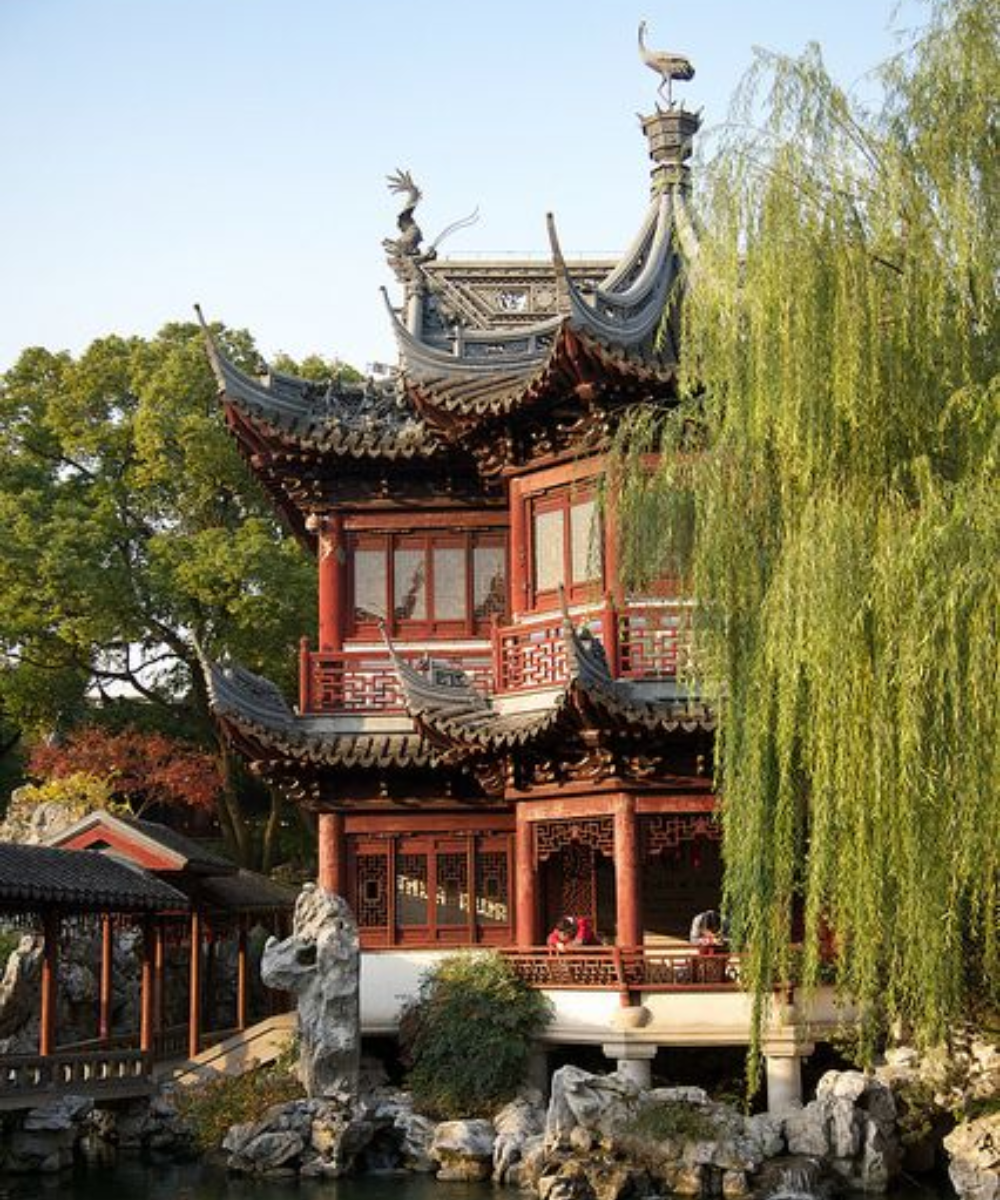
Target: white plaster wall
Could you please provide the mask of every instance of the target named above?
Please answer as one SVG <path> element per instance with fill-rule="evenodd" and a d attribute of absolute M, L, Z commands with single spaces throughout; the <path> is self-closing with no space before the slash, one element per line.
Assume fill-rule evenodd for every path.
<path fill-rule="evenodd" d="M 630 1042 L 668 1046 L 745 1045 L 749 1041 L 751 998 L 739 991 L 644 993 L 641 999 L 649 1014 L 644 1024 L 628 1029 L 624 1034 Z M 362 1033 L 396 1033 L 401 1006 L 416 993 L 423 972 L 449 954 L 447 950 L 395 951 L 362 954 L 360 992 Z M 621 1008 L 617 992 L 554 990 L 545 992 L 554 1007 L 554 1017 L 543 1038 L 550 1043 L 601 1043 L 623 1036 L 616 1020 Z M 791 1012 L 775 1013 L 774 1021 L 786 1035 L 791 1033 L 787 1020 L 799 1026 L 808 1022 L 812 1033 L 819 1036 L 836 1026 L 847 1014 L 835 1005 L 832 988 L 820 988 L 814 995 L 808 1007 L 801 1000 Z"/>
<path fill-rule="evenodd" d="M 360 1002 L 362 1034 L 395 1032 L 398 1026 L 399 1013 L 406 1001 L 416 993 L 421 977 L 426 970 L 447 956 L 449 952 L 442 950 L 402 951 L 363 953 L 361 957 Z"/>

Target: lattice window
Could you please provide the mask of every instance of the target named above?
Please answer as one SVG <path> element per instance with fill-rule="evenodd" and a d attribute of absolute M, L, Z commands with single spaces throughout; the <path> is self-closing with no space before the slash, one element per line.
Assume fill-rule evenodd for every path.
<path fill-rule="evenodd" d="M 438 852 L 436 856 L 436 924 L 441 925 L 459 925 L 468 923 L 470 900 L 468 886 L 468 856 L 462 852 Z"/>
<path fill-rule="evenodd" d="M 566 847 L 576 844 L 587 847 L 605 856 L 614 857 L 614 836 L 613 821 L 611 817 L 593 817 L 571 820 L 538 822 L 534 824 L 535 863 L 542 863 Z"/>
<path fill-rule="evenodd" d="M 561 883 L 561 908 L 563 914 L 588 916 L 593 920 L 596 910 L 595 851 L 593 847 L 572 841 L 564 847 L 561 853 L 562 876 Z"/>
<path fill-rule="evenodd" d="M 503 851 L 496 852 L 478 851 L 476 858 L 476 918 L 480 925 L 499 925 L 508 924 L 510 920 L 508 855 Z"/>
<path fill-rule="evenodd" d="M 675 850 L 683 844 L 698 840 L 721 841 L 722 833 L 721 826 L 710 813 L 650 814 L 641 818 L 641 826 L 646 856 L 657 856 L 668 850 Z"/>
<path fill-rule="evenodd" d="M 357 915 L 359 927 L 385 927 L 388 923 L 388 863 L 387 856 L 383 854 L 358 854 L 356 861 L 356 894 L 354 900 L 354 910 Z"/>
<path fill-rule="evenodd" d="M 429 899 L 428 878 L 428 863 L 426 854 L 402 853 L 396 856 L 396 925 L 401 926 L 416 926 L 428 924 L 428 903 Z"/>

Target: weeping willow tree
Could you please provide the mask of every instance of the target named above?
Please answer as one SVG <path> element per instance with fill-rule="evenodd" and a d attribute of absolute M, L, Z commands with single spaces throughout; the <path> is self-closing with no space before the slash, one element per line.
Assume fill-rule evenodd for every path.
<path fill-rule="evenodd" d="M 630 578 L 683 571 L 698 602 L 695 632 L 697 683 L 720 711 L 717 768 L 725 846 L 725 908 L 762 1016 L 770 989 L 794 970 L 808 984 L 818 981 L 832 933 L 837 981 L 873 1029 L 901 1020 L 921 1039 L 939 1038 L 976 1000 L 996 1004 L 1000 987 L 997 932 L 1000 865 L 1000 480 L 998 308 L 1000 273 L 1000 1 L 941 0 L 918 41 L 882 71 L 884 101 L 877 115 L 860 111 L 829 77 L 815 48 L 794 61 L 761 54 L 738 100 L 741 111 L 703 175 L 698 204 L 702 230 L 683 305 L 682 403 L 666 420 L 642 413 L 623 431 L 621 508 Z M 641 465 L 651 448 L 663 455 L 654 478 Z"/>

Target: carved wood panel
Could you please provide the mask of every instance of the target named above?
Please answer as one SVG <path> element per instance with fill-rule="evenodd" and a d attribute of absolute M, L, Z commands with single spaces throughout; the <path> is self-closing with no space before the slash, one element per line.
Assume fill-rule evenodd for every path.
<path fill-rule="evenodd" d="M 703 839 L 709 841 L 722 841 L 722 826 L 708 813 L 674 813 L 670 814 L 654 814 L 643 816 L 640 825 L 645 857 L 658 856 L 666 850 L 676 849 L 683 843 Z"/>
<path fill-rule="evenodd" d="M 612 817 L 589 817 L 566 820 L 544 821 L 533 823 L 535 860 L 536 866 L 572 844 L 589 847 L 596 852 L 613 858 L 614 848 L 614 832 Z"/>

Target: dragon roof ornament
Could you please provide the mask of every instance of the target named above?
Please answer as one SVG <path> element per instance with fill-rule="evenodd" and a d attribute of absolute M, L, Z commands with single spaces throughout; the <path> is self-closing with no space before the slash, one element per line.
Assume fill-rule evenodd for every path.
<path fill-rule="evenodd" d="M 398 238 L 385 238 L 382 243 L 387 256 L 387 260 L 398 281 L 406 286 L 412 286 L 422 282 L 421 265 L 436 260 L 438 247 L 451 234 L 476 222 L 479 215 L 478 206 L 472 213 L 449 224 L 426 249 L 422 249 L 423 234 L 414 217 L 414 212 L 422 197 L 422 193 L 409 171 L 399 169 L 387 178 L 390 192 L 405 196 L 405 203 L 397 217 Z"/>

